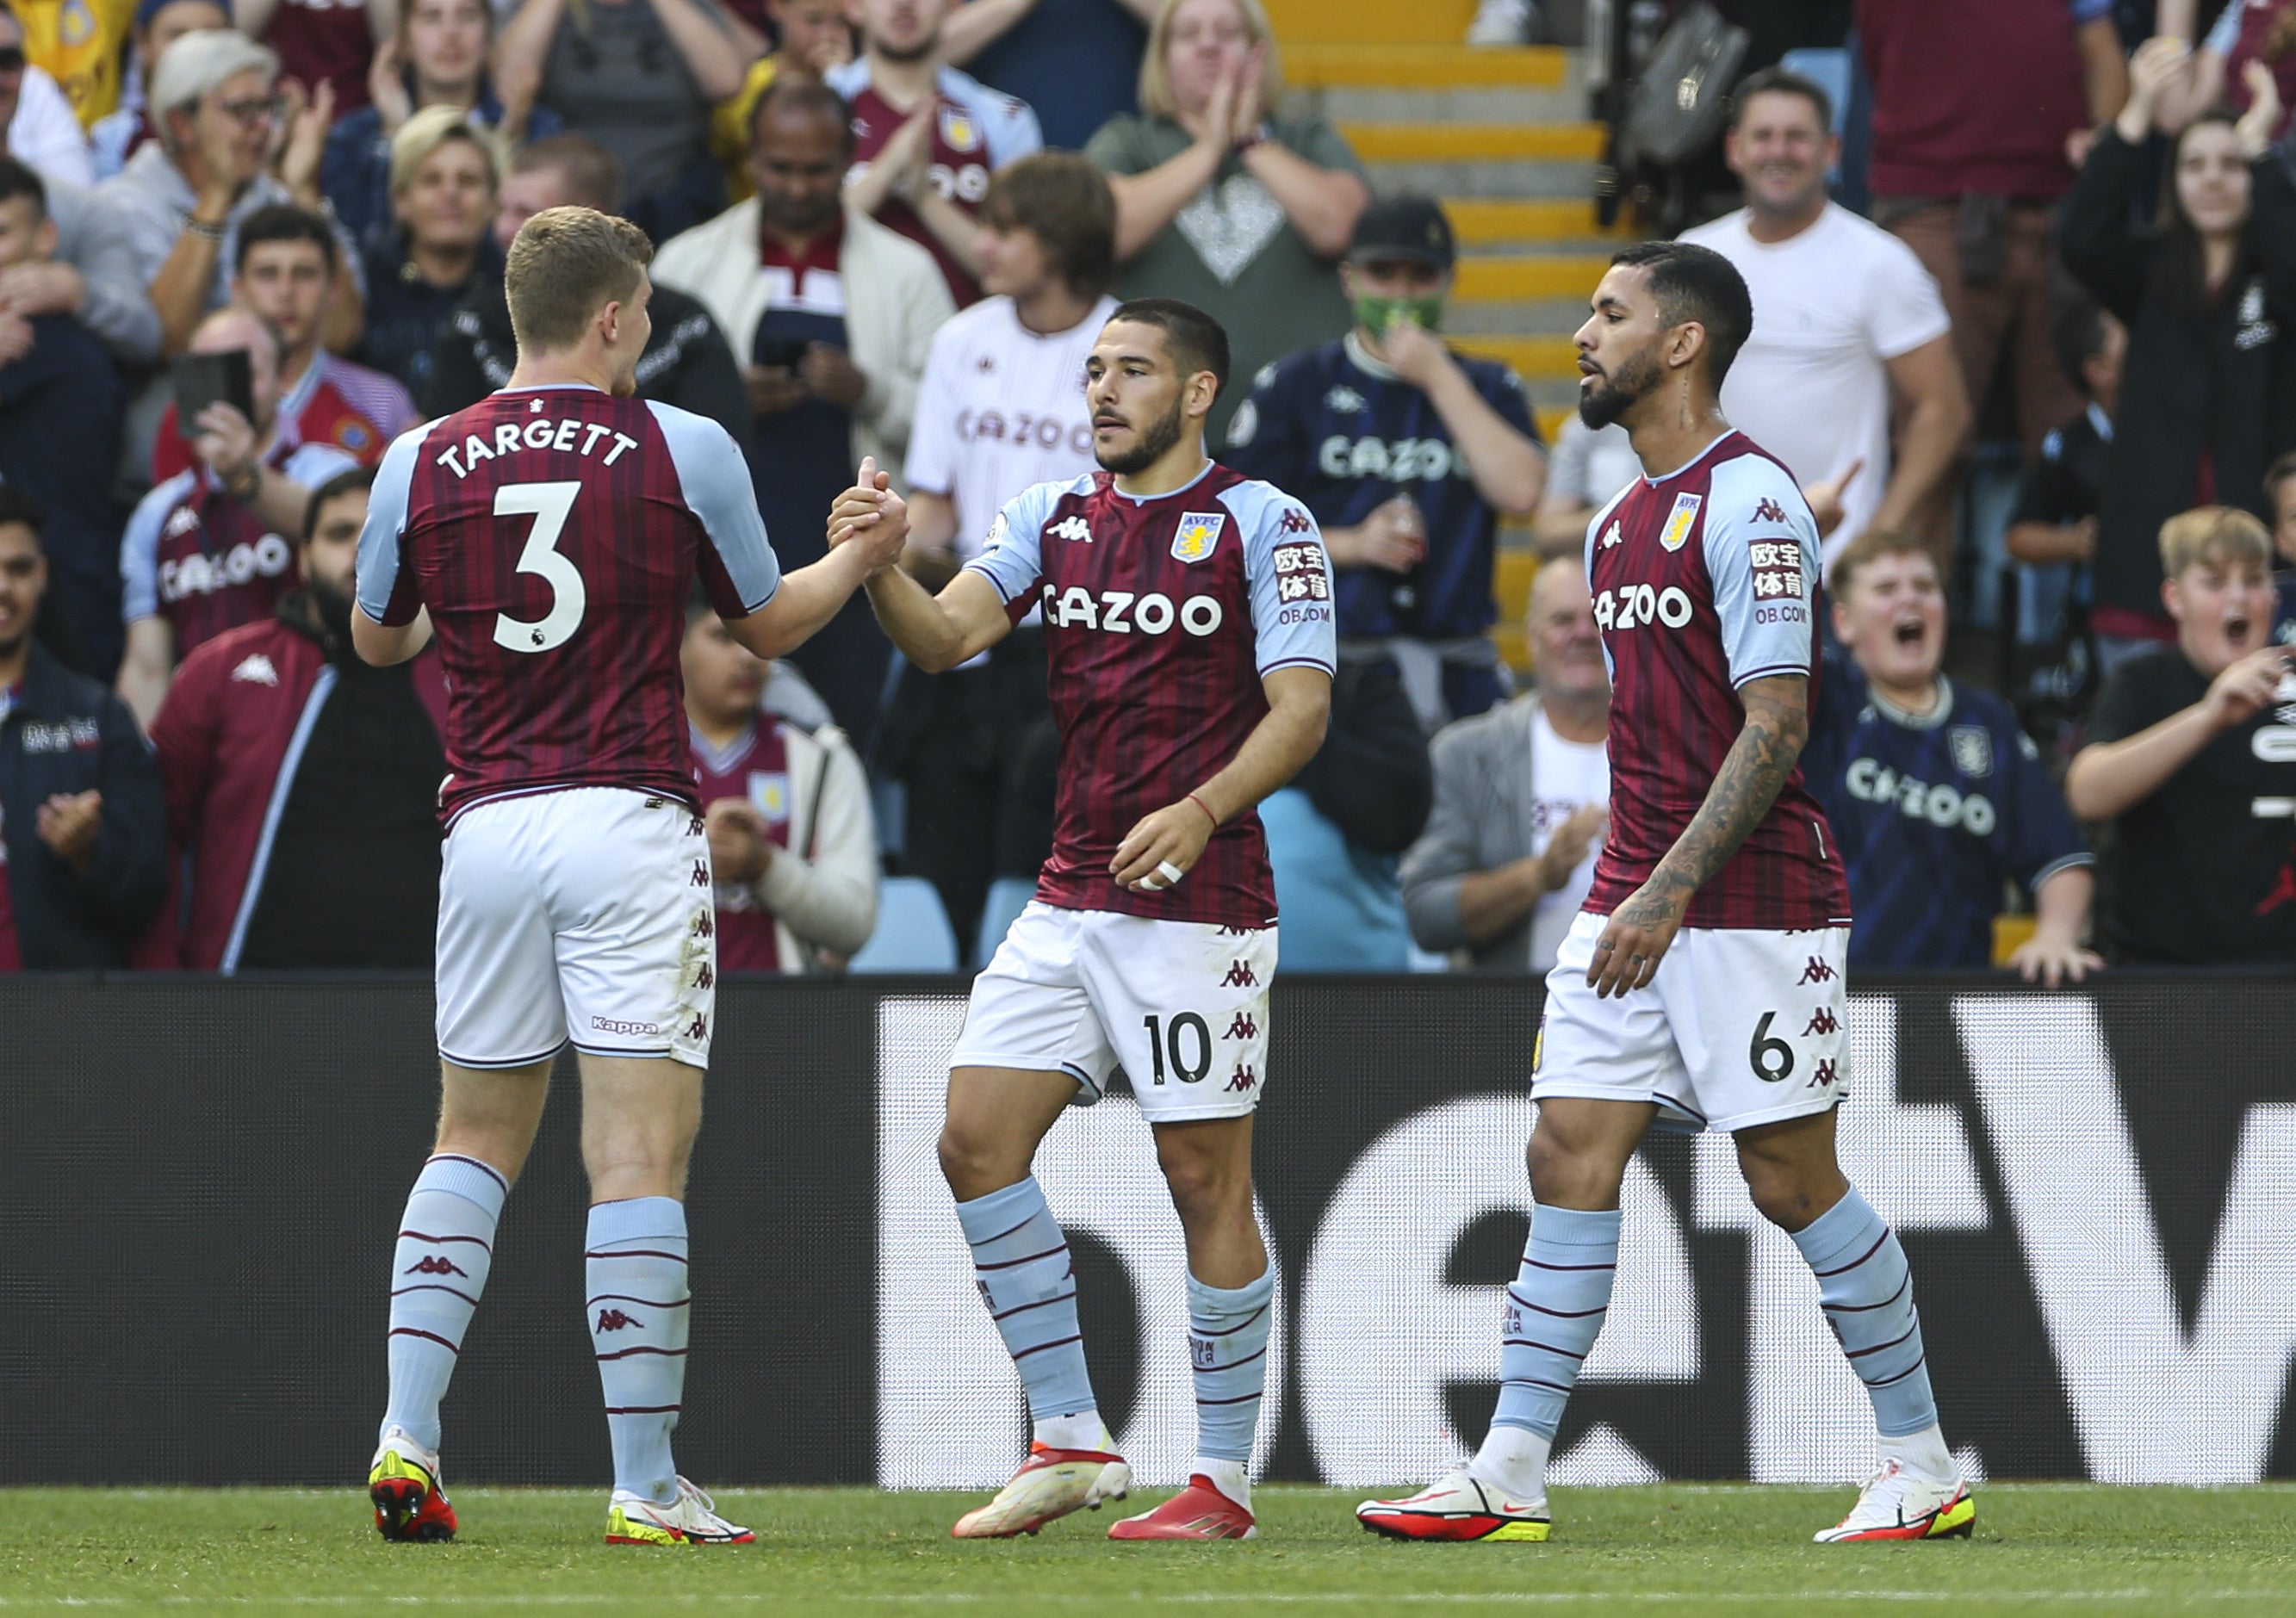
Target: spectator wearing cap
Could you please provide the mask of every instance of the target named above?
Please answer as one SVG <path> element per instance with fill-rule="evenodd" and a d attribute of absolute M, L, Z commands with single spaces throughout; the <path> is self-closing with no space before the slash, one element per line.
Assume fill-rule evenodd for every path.
<path fill-rule="evenodd" d="M 158 137 L 149 113 L 148 86 L 158 60 L 175 40 L 190 32 L 232 28 L 232 12 L 225 0 L 139 0 L 131 37 L 133 46 L 118 106 L 94 121 L 88 131 L 95 179 L 107 179 L 119 173 L 135 151 Z"/>
<path fill-rule="evenodd" d="M 1226 462 L 1300 498 L 1317 519 L 1335 570 L 1341 657 L 1392 651 L 1425 729 L 1491 707 L 1506 689 L 1488 631 L 1497 614 L 1492 590 L 1497 527 L 1503 515 L 1529 517 L 1539 508 L 1546 462 L 1521 378 L 1504 364 L 1456 355 L 1437 338 L 1456 258 L 1452 228 L 1434 200 L 1409 193 L 1376 201 L 1359 217 L 1341 276 L 1357 319 L 1346 336 L 1278 362 L 1263 372 L 1230 424 Z"/>
<path fill-rule="evenodd" d="M 117 686 L 141 723 L 156 715 L 180 658 L 229 628 L 269 617 L 290 588 L 295 535 L 302 531 L 310 491 L 357 462 L 329 443 L 290 444 L 280 431 L 278 372 L 283 345 L 275 329 L 245 310 L 227 307 L 201 323 L 192 345 L 193 354 L 247 354 L 253 416 L 226 401 L 207 405 L 196 421 L 193 449 L 199 463 L 150 489 L 131 514 L 122 540 L 120 563 L 126 644 Z"/>
<path fill-rule="evenodd" d="M 352 651 L 349 629 L 357 544 L 374 472 L 361 467 L 337 475 L 311 494 L 297 555 L 299 584 L 269 616 L 214 637 L 185 658 L 151 731 L 165 786 L 169 843 L 190 888 L 169 911 L 183 925 L 165 927 L 138 952 L 144 964 L 193 970 L 420 968 L 432 960 L 441 836 L 435 798 L 444 772 L 445 683 L 435 651 L 389 668 L 371 667 Z"/>
<path fill-rule="evenodd" d="M 89 674 L 108 682 L 119 659 L 119 538 L 123 512 L 113 494 L 113 470 L 118 459 L 124 393 L 117 372 L 95 333 L 69 313 L 44 313 L 25 316 L 0 311 L 0 481 L 28 493 L 47 514 L 42 543 L 53 566 L 52 586 L 67 609 Z M 45 266 L 55 249 L 56 227 L 45 212 L 45 188 L 37 174 L 12 158 L 0 158 L 0 286 L 19 266 Z"/>
<path fill-rule="evenodd" d="M 867 777 L 849 742 L 833 723 L 810 727 L 762 707 L 773 666 L 736 641 L 698 590 L 689 608 L 680 658 L 687 716 L 712 855 L 720 971 L 800 975 L 843 962 L 865 945 L 876 925 L 880 877 Z"/>
<path fill-rule="evenodd" d="M 1414 936 L 1422 949 L 1468 957 L 1476 970 L 1545 976 L 1590 890 L 1611 797 L 1606 746 L 1611 684 L 1586 575 L 1582 548 L 1543 563 L 1532 582 L 1528 622 L 1537 681 L 1535 691 L 1446 728 L 1431 744 L 1435 799 L 1426 829 L 1403 862 L 1399 877 Z"/>
<path fill-rule="evenodd" d="M 2012 881 L 2031 895 L 2038 921 L 2008 961 L 2029 981 L 2079 981 L 2103 962 L 2081 944 L 2095 887 L 2093 859 L 2035 745 L 1999 696 L 1955 683 L 1940 672 L 1946 641 L 1945 596 L 1938 564 L 1921 537 L 1870 528 L 1839 555 L 1829 584 L 1834 632 L 1849 655 L 1824 669 L 1801 774 L 1824 809 L 1848 878 L 1855 919 L 1848 959 L 1852 970 L 1924 968 L 1986 968 L 1992 957 L 1992 924 Z"/>
<path fill-rule="evenodd" d="M 2064 783 L 2069 805 L 2084 821 L 2108 822 L 2099 840 L 2104 892 L 2099 934 L 2108 957 L 2117 962 L 2186 965 L 2296 963 L 2296 687 L 2289 680 L 2296 651 L 2272 641 L 2271 540 L 2262 522 L 2247 511 L 2217 505 L 2179 514 L 2161 527 L 2162 599 L 2177 627 L 2177 643 L 2135 654 L 2109 673 L 2090 724 L 2090 742 L 2074 757 Z"/>
<path fill-rule="evenodd" d="M 324 89 L 313 103 L 277 94 L 277 57 L 234 30 L 217 29 L 187 33 L 172 45 L 154 72 L 149 99 L 160 140 L 138 151 L 119 174 L 97 188 L 125 214 L 162 331 L 163 353 L 181 353 L 201 318 L 227 301 L 237 228 L 256 209 L 284 201 L 324 212 L 317 172 L 332 103 Z M 359 329 L 363 306 L 345 239 L 324 339 L 331 347 L 344 347 Z"/>
<path fill-rule="evenodd" d="M 941 43 L 944 20 L 956 8 L 952 0 L 856 0 L 852 11 L 863 26 L 862 55 L 829 71 L 824 78 L 851 106 L 856 136 L 855 162 L 847 180 L 851 204 L 933 252 L 960 309 L 981 297 L 974 215 L 993 172 L 1043 147 L 1037 115 L 1026 103 L 994 91 L 945 61 Z"/>
<path fill-rule="evenodd" d="M 902 465 L 933 335 L 955 312 L 946 282 L 930 252 L 849 204 L 842 187 L 854 150 L 850 115 L 838 94 L 816 79 L 777 78 L 757 102 L 750 168 L 757 195 L 662 247 L 652 267 L 656 283 L 687 290 L 708 306 L 743 364 L 758 460 L 754 464 L 760 509 L 784 568 L 801 566 L 825 549 L 823 515 L 865 455 L 890 470 Z M 866 604 L 857 599 L 790 658 L 832 706 L 840 725 L 866 746 L 892 653 Z"/>
<path fill-rule="evenodd" d="M 1784 462 L 1808 494 L 1829 560 L 1869 527 L 1925 534 L 1944 562 L 1949 552 L 1949 476 L 1972 419 L 1945 307 L 1935 282 L 1905 242 L 1828 200 L 1827 174 L 1841 156 L 1827 93 L 1804 77 L 1773 67 L 1753 74 L 1736 89 L 1725 159 L 1744 185 L 1745 208 L 1681 235 L 1728 258 L 1744 277 L 1759 317 L 1724 386 L 1723 405 L 1732 422 Z"/>
<path fill-rule="evenodd" d="M 235 302 L 277 330 L 284 352 L 280 376 L 279 434 L 283 445 L 329 444 L 364 464 L 377 463 L 392 438 L 421 420 L 405 387 L 390 375 L 329 353 L 319 343 L 334 282 L 339 241 L 325 217 L 291 205 L 278 205 L 250 215 L 238 233 L 233 290 Z M 194 465 L 197 458 L 170 404 L 160 425 L 152 461 L 152 478 L 160 483 Z"/>
<path fill-rule="evenodd" d="M 459 109 L 475 129 L 493 135 L 503 151 L 561 133 L 563 122 L 548 109 L 502 99 L 486 69 L 496 16 L 487 0 L 414 0 L 405 7 L 397 33 L 376 54 L 371 77 L 371 103 L 340 117 L 328 136 L 321 184 L 340 221 L 365 253 L 393 248 L 399 225 L 393 206 L 391 153 L 393 138 L 414 111 L 439 105 Z"/>
<path fill-rule="evenodd" d="M 2128 329 L 2114 454 L 2105 462 L 2094 560 L 2094 625 L 2103 666 L 2181 636 L 2163 610 L 2158 541 L 2163 524 L 2185 509 L 2215 504 L 2243 507 L 2264 518 L 2262 476 L 2275 457 L 2296 442 L 2296 181 L 2267 142 L 2279 109 L 2272 78 L 2263 76 L 2259 97 L 2236 122 L 2221 111 L 2189 122 L 2173 141 L 2156 226 L 2139 228 L 2136 213 L 2147 205 L 2144 155 L 2162 92 L 2182 69 L 2180 43 L 2155 37 L 2131 59 L 2132 93 L 2118 120 L 2095 142 L 2058 224 L 2066 269 Z"/>
<path fill-rule="evenodd" d="M 125 967 L 135 938 L 162 905 L 167 887 L 164 807 L 152 757 L 126 707 L 101 683 L 66 669 L 32 634 L 50 577 L 41 544 L 41 513 L 29 498 L 13 485 L 0 485 L 0 970 L 82 970 Z"/>
<path fill-rule="evenodd" d="M 1874 91 L 1870 173 L 1874 219 L 1904 241 L 1936 282 L 1950 322 L 1966 397 L 1981 402 L 2005 379 L 2029 460 L 2050 429 L 2078 410 L 2080 401 L 2056 365 L 2048 336 L 2058 273 L 2054 208 L 2069 191 L 2086 144 L 2120 113 L 2128 91 L 2128 63 L 2112 18 L 2112 0 L 1856 0 L 1855 22 L 1862 59 Z"/>
<path fill-rule="evenodd" d="M 92 184 L 96 175 L 78 102 L 89 97 L 86 117 L 93 119 L 107 95 L 116 95 L 119 32 L 125 20 L 124 0 L 78 9 L 86 27 L 74 27 L 70 5 L 0 0 L 0 77 L 10 80 L 17 102 L 11 122 L 12 153 L 51 181 L 81 186 Z"/>
<path fill-rule="evenodd" d="M 747 391 L 727 341 L 707 307 L 689 294 L 656 282 L 647 303 L 650 332 L 636 372 L 638 396 L 674 405 L 716 421 L 741 445 L 755 475 L 757 464 Z M 610 151 L 585 136 L 562 133 L 525 145 L 513 156 L 497 192 L 492 231 L 497 252 L 504 255 L 527 219 L 548 208 L 579 205 L 611 214 L 619 207 L 619 169 Z M 446 329 L 434 339 L 421 404 L 425 419 L 452 414 L 508 384 L 516 361 L 516 345 L 504 286 L 499 278 L 480 278 L 455 308 Z"/>
<path fill-rule="evenodd" d="M 1285 104 L 1278 50 L 1262 0 L 1161 0 L 1141 61 L 1136 113 L 1113 117 L 1087 143 L 1085 153 L 1111 175 L 1118 203 L 1119 298 L 1174 296 L 1202 307 L 1226 328 L 1233 347 L 1233 377 L 1256 376 L 1270 362 L 1341 335 L 1349 327 L 1348 302 L 1331 266 L 1348 251 L 1356 221 L 1371 199 L 1364 168 L 1336 128 L 1319 115 Z M 1207 419 L 1207 443 L 1221 444 L 1242 390 L 1227 388 Z"/>
<path fill-rule="evenodd" d="M 100 336 L 116 358 L 127 364 L 147 364 L 160 352 L 160 331 L 127 223 L 109 200 L 94 190 L 45 176 L 46 215 L 56 225 L 57 241 L 48 260 L 18 265 L 0 274 L 0 304 L 22 319 L 52 313 L 79 316 Z M 0 12 L 0 149 L 37 172 L 42 143 L 24 116 L 29 73 L 12 72 L 6 66 L 4 40 L 13 16 Z"/>

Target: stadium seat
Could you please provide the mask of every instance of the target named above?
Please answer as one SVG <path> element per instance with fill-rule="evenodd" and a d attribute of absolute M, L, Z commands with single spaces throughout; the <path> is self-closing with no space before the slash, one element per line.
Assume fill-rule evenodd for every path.
<path fill-rule="evenodd" d="M 976 944 L 975 962 L 985 967 L 1004 940 L 1010 927 L 1032 898 L 1036 889 L 1036 878 L 1024 877 L 1007 877 L 996 879 L 987 895 Z"/>
<path fill-rule="evenodd" d="M 960 963 L 955 936 L 939 895 L 930 881 L 915 877 L 886 878 L 881 888 L 877 925 L 869 941 L 851 960 L 849 970 L 855 974 L 946 973 L 957 971 Z"/>

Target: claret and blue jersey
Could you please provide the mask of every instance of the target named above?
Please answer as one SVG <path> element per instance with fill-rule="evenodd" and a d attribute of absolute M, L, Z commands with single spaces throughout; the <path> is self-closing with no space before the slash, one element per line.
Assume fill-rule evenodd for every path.
<path fill-rule="evenodd" d="M 1324 527 L 1355 526 L 1398 493 L 1411 497 L 1424 516 L 1428 552 L 1417 568 L 1401 576 L 1372 568 L 1349 568 L 1338 575 L 1338 633 L 1347 638 L 1403 635 L 1440 640 L 1480 635 L 1496 620 L 1492 586 L 1498 515 L 1476 488 L 1466 462 L 1427 394 L 1370 357 L 1352 336 L 1284 358 L 1264 370 L 1231 422 L 1226 461 L 1248 476 L 1264 479 L 1302 501 Z M 1455 355 L 1477 391 L 1508 424 L 1537 441 L 1538 434 L 1521 380 L 1512 369 L 1494 362 Z"/>
<path fill-rule="evenodd" d="M 1824 808 L 1847 865 L 1856 918 L 1849 959 L 1853 968 L 1937 967 L 1984 968 L 1990 960 L 1992 922 L 2013 880 L 2031 891 L 2059 872 L 2095 862 L 2057 788 L 2007 704 L 1989 692 L 1961 687 L 1940 676 L 1939 700 L 1927 714 L 1907 714 L 1873 692 L 1854 664 L 1829 664 L 1801 772 Z"/>

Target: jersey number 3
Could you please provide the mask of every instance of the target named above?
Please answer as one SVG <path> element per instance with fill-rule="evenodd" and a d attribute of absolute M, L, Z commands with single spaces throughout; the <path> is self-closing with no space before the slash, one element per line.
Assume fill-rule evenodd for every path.
<path fill-rule="evenodd" d="M 578 480 L 506 485 L 497 487 L 492 511 L 496 517 L 531 515 L 536 519 L 516 564 L 518 573 L 537 575 L 550 585 L 554 601 L 545 617 L 531 623 L 498 613 L 494 632 L 496 644 L 512 652 L 531 653 L 549 650 L 567 641 L 578 628 L 586 609 L 586 586 L 575 563 L 555 549 L 582 486 Z"/>

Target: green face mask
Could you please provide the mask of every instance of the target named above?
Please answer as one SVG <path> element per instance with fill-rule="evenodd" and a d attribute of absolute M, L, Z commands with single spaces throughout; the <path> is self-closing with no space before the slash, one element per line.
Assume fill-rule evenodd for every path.
<path fill-rule="evenodd" d="M 1400 323 L 1407 322 L 1431 331 L 1439 329 L 1444 304 L 1441 297 L 1416 298 L 1383 298 L 1365 296 L 1355 299 L 1356 320 L 1377 339 L 1383 339 L 1390 328 Z"/>

